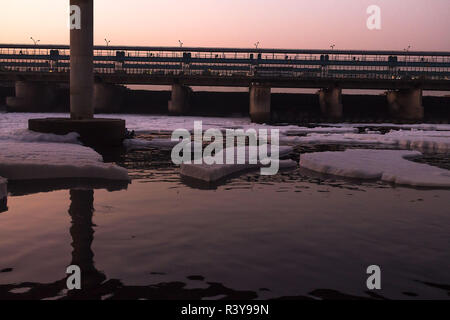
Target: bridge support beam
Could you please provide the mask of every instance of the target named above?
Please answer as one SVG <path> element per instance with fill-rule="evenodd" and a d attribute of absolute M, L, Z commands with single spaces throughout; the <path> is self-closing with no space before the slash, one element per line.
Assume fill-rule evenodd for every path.
<path fill-rule="evenodd" d="M 395 91 L 387 91 L 387 97 L 390 115 L 396 119 L 401 120 L 409 121 L 422 120 L 424 116 L 424 109 L 422 105 L 422 90 L 419 88 L 412 89 L 408 89 Z"/>
<path fill-rule="evenodd" d="M 118 119 L 93 119 L 94 110 L 93 99 L 94 90 L 93 47 L 93 25 L 94 15 L 93 0 L 70 0 L 70 5 L 80 9 L 76 19 L 79 19 L 79 26 L 74 26 L 70 31 L 70 119 L 64 118 L 30 119 L 28 124 L 28 128 L 33 131 L 58 134 L 66 134 L 70 132 L 75 132 L 79 133 L 81 141 L 86 145 L 100 148 L 109 147 L 122 147 L 126 132 L 125 121 Z"/>
<path fill-rule="evenodd" d="M 319 98 L 320 107 L 322 115 L 331 120 L 340 120 L 343 116 L 342 93 L 342 89 L 335 87 L 327 88 L 322 89 L 318 92 Z"/>
<path fill-rule="evenodd" d="M 192 94 L 192 89 L 186 86 L 179 84 L 173 84 L 172 87 L 171 99 L 168 103 L 168 111 L 170 115 L 186 115 L 190 108 L 190 101 Z"/>
<path fill-rule="evenodd" d="M 44 83 L 20 81 L 16 81 L 15 86 L 15 97 L 7 97 L 6 102 L 8 111 L 23 112 L 33 112 L 48 111 L 55 107 L 57 96 L 57 86 Z"/>
<path fill-rule="evenodd" d="M 93 19 L 94 15 L 93 0 L 70 0 L 70 5 L 75 5 L 79 7 L 81 11 L 81 21 L 79 29 L 74 28 L 70 30 L 70 101 L 71 119 L 78 120 L 93 118 L 93 97 L 94 85 L 93 62 Z"/>
<path fill-rule="evenodd" d="M 105 112 L 107 113 L 120 111 L 122 105 L 124 101 L 125 97 L 126 87 L 111 84 L 95 83 L 94 88 L 94 94 L 93 103 L 94 111 L 100 113 Z"/>
<path fill-rule="evenodd" d="M 271 118 L 271 88 L 266 86 L 255 84 L 250 85 L 249 94 L 250 98 L 249 105 L 249 110 L 251 121 L 257 123 L 263 123 L 270 122 Z"/>

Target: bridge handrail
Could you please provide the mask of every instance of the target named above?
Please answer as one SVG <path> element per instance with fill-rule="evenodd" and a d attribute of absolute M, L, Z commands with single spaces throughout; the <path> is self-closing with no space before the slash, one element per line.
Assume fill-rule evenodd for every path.
<path fill-rule="evenodd" d="M 412 51 L 380 50 L 341 50 L 307 49 L 293 49 L 271 48 L 232 48 L 204 47 L 173 47 L 151 46 L 94 46 L 94 50 L 109 51 L 150 51 L 173 52 L 199 52 L 222 53 L 233 53 L 276 54 L 292 54 L 337 55 L 368 55 L 419 56 L 450 56 L 450 52 L 444 51 Z M 45 44 L 34 45 L 28 44 L 0 44 L 0 49 L 21 49 L 66 50 L 70 50 L 70 45 Z"/>

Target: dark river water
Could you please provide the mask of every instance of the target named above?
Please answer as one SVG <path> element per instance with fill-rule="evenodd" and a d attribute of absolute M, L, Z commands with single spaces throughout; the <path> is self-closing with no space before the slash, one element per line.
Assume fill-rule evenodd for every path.
<path fill-rule="evenodd" d="M 204 299 L 331 298 L 448 299 L 450 292 L 450 190 L 417 189 L 394 186 L 375 181 L 361 182 L 315 175 L 298 170 L 280 173 L 272 177 L 261 177 L 258 172 L 250 172 L 215 186 L 205 186 L 180 178 L 177 167 L 171 165 L 169 154 L 155 150 L 133 152 L 117 161 L 128 168 L 133 179 L 130 185 L 113 185 L 109 183 L 80 181 L 73 182 L 43 181 L 36 183 L 12 183 L 8 200 L 8 210 L 0 214 L 0 299 L 55 299 L 69 297 L 116 299 L 171 299 L 175 298 Z M 83 270 L 83 290 L 72 295 L 66 291 L 66 266 L 77 263 Z M 381 267 L 381 290 L 369 291 L 366 286 L 367 268 L 370 264 Z"/>

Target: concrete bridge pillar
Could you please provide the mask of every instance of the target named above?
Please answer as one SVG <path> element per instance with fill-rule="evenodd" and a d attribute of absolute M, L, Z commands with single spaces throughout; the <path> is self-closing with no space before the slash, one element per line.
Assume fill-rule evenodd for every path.
<path fill-rule="evenodd" d="M 66 134 L 70 132 L 76 132 L 80 135 L 80 139 L 85 145 L 102 148 L 111 147 L 122 147 L 126 132 L 125 121 L 118 119 L 93 119 L 94 110 L 93 99 L 94 90 L 93 47 L 93 16 L 94 12 L 93 3 L 94 0 L 70 0 L 70 4 L 73 11 L 71 19 L 75 19 L 75 23 L 71 26 L 70 37 L 70 119 L 62 118 L 30 119 L 28 122 L 28 128 L 33 131 L 45 133 L 62 134 Z"/>
<path fill-rule="evenodd" d="M 422 90 L 419 88 L 415 88 L 413 89 L 407 89 L 395 91 L 388 91 L 387 96 L 389 111 L 390 115 L 395 118 L 401 120 L 422 120 L 424 116 L 424 109 L 422 105 Z"/>
<path fill-rule="evenodd" d="M 89 119 L 93 118 L 93 97 L 94 85 L 93 62 L 93 16 L 94 12 L 93 4 L 93 0 L 70 0 L 70 5 L 77 5 L 80 9 L 80 28 L 72 28 L 70 31 L 70 103 L 71 119 L 78 120 Z"/>
<path fill-rule="evenodd" d="M 335 87 L 327 88 L 322 89 L 318 92 L 319 98 L 320 107 L 322 115 L 328 118 L 333 120 L 337 120 L 341 119 L 343 115 L 342 94 L 342 89 Z"/>
<path fill-rule="evenodd" d="M 249 89 L 250 97 L 249 110 L 251 121 L 257 123 L 265 123 L 271 121 L 271 88 L 266 86 L 256 84 L 252 84 Z"/>
<path fill-rule="evenodd" d="M 186 115 L 190 108 L 190 101 L 192 94 L 192 89 L 186 86 L 179 84 L 173 84 L 172 87 L 171 99 L 168 103 L 168 110 L 170 115 Z"/>
<path fill-rule="evenodd" d="M 95 83 L 94 88 L 93 106 L 95 111 L 99 113 L 105 112 L 107 113 L 120 111 L 122 105 L 125 99 L 126 89 L 125 87 L 117 85 L 100 83 Z"/>
<path fill-rule="evenodd" d="M 8 111 L 25 112 L 33 112 L 48 111 L 55 107 L 57 99 L 57 85 L 53 85 L 45 83 L 18 81 L 15 84 L 15 97 L 7 97 L 6 102 Z"/>

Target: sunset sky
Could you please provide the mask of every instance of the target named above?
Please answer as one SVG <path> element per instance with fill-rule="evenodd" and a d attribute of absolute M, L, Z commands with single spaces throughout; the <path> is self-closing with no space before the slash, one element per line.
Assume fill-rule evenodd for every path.
<path fill-rule="evenodd" d="M 411 44 L 413 50 L 450 50 L 450 0 L 316 0 L 312 1 L 296 0 L 130 0 L 126 1 L 110 0 L 95 0 L 95 44 L 104 44 L 105 36 L 115 45 L 177 46 L 179 38 L 187 46 L 252 47 L 256 41 L 260 41 L 260 47 L 299 48 L 329 48 L 330 44 L 336 44 L 336 49 L 403 49 Z M 67 26 L 69 0 L 11 0 L 0 2 L 0 43 L 31 43 L 30 35 L 42 43 L 69 44 L 69 34 Z M 374 4 L 381 7 L 382 29 L 378 31 L 371 31 L 366 28 L 367 7 Z"/>

